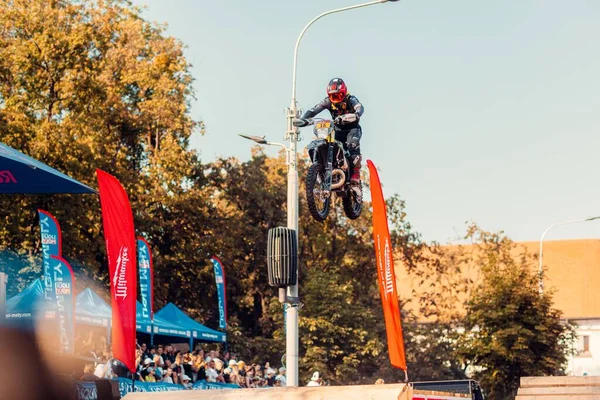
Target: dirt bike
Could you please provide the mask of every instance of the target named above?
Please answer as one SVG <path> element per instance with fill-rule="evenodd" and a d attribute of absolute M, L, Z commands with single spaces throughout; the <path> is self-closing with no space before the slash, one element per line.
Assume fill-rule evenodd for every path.
<path fill-rule="evenodd" d="M 316 138 L 307 145 L 307 150 L 312 162 L 306 177 L 306 196 L 309 210 L 313 218 L 320 222 L 325 220 L 329 212 L 333 194 L 341 198 L 345 214 L 350 219 L 357 219 L 362 211 L 362 189 L 361 184 L 351 184 L 350 179 L 352 168 L 349 154 L 342 142 L 335 140 L 334 121 L 319 118 L 305 120 L 295 120 L 293 125 L 298 126 L 314 125 L 314 133 Z"/>

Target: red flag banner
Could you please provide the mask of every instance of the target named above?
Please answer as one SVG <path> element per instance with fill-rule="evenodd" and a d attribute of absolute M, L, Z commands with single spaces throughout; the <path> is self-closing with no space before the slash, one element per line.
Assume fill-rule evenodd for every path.
<path fill-rule="evenodd" d="M 117 179 L 104 171 L 97 169 L 102 216 L 111 286 L 112 326 L 112 348 L 114 357 L 124 363 L 131 372 L 135 371 L 137 275 L 136 270 L 136 243 L 132 213 L 127 194 Z"/>
<path fill-rule="evenodd" d="M 407 370 L 400 314 L 393 261 L 393 256 L 387 219 L 386 206 L 377 170 L 371 159 L 366 161 L 369 169 L 370 184 L 373 212 L 373 235 L 380 293 L 384 313 L 390 360 L 392 365 L 405 371 Z"/>

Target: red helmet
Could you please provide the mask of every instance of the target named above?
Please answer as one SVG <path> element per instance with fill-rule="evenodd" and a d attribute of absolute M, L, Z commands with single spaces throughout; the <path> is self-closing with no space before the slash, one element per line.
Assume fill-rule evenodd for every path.
<path fill-rule="evenodd" d="M 347 86 L 341 78 L 333 78 L 329 83 L 327 87 L 327 94 L 331 102 L 335 104 L 343 101 L 348 93 Z"/>

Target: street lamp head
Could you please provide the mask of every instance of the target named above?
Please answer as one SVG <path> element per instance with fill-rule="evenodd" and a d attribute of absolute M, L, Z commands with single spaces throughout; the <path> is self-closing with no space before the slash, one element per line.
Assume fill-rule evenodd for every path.
<path fill-rule="evenodd" d="M 269 143 L 268 142 L 265 138 L 265 136 L 260 137 L 258 136 L 252 136 L 239 134 L 239 136 L 253 141 L 259 144 L 265 145 Z"/>
<path fill-rule="evenodd" d="M 591 217 L 586 219 L 586 221 L 590 221 L 598 219 L 600 219 L 600 216 L 594 216 L 596 217 Z"/>
<path fill-rule="evenodd" d="M 382 3 L 389 2 L 397 2 L 400 0 L 383 0 Z"/>

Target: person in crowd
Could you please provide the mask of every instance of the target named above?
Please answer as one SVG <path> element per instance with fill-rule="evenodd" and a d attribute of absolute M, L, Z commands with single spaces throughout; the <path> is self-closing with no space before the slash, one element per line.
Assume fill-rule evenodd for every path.
<path fill-rule="evenodd" d="M 94 370 L 94 365 L 89 363 L 85 365 L 84 370 L 84 374 L 80 377 L 79 381 L 93 381 L 99 379 L 93 372 Z"/>
<path fill-rule="evenodd" d="M 144 354 L 148 352 L 147 344 L 145 343 L 141 343 L 139 346 L 139 348 Z"/>
<path fill-rule="evenodd" d="M 166 352 L 164 356 L 165 360 L 165 364 L 167 360 L 171 363 L 173 363 L 175 360 L 175 356 L 174 347 L 170 344 L 166 346 Z"/>
<path fill-rule="evenodd" d="M 310 380 L 306 386 L 322 386 L 322 379 L 320 376 L 318 371 L 315 371 L 312 376 Z"/>
<path fill-rule="evenodd" d="M 190 353 L 189 352 L 187 357 L 185 357 L 189 360 L 186 362 L 187 366 L 185 368 L 184 366 L 184 371 L 190 378 L 192 383 L 195 383 L 197 380 L 198 367 L 197 366 L 197 353 L 195 349 L 194 351 Z"/>
<path fill-rule="evenodd" d="M 173 374 L 173 379 L 174 383 L 180 383 L 180 374 L 181 376 L 183 371 L 181 366 L 183 357 L 181 353 L 180 352 L 176 352 L 175 362 L 171 365 L 171 367 Z"/>
<path fill-rule="evenodd" d="M 222 373 L 224 368 L 224 363 L 221 359 L 217 358 L 213 359 L 213 360 L 215 363 L 215 369 L 218 373 Z"/>
<path fill-rule="evenodd" d="M 258 376 L 256 376 L 253 378 L 254 382 L 254 387 L 257 388 L 261 388 L 266 386 L 266 381 L 260 377 Z"/>
<path fill-rule="evenodd" d="M 155 353 L 153 358 L 152 360 L 156 366 L 161 367 L 165 366 L 164 365 L 164 361 L 161 356 L 157 353 Z"/>
<path fill-rule="evenodd" d="M 230 384 L 231 382 L 231 376 L 232 372 L 231 368 L 227 367 L 228 368 L 224 368 L 222 376 L 223 378 L 224 383 Z"/>
<path fill-rule="evenodd" d="M 203 358 L 202 359 L 203 354 L 202 350 L 197 354 L 195 362 L 194 367 L 197 370 L 195 380 L 196 382 L 206 380 L 206 372 L 207 366 Z"/>
<path fill-rule="evenodd" d="M 230 369 L 229 376 L 229 383 L 240 385 L 240 380 L 238 364 L 236 360 L 235 359 L 231 359 L 228 363 L 228 368 Z"/>
<path fill-rule="evenodd" d="M 145 377 L 146 377 L 148 373 L 147 368 L 144 368 L 139 371 L 138 375 L 140 379 L 138 380 L 142 381 L 145 381 Z"/>
<path fill-rule="evenodd" d="M 144 353 L 142 353 L 136 361 L 137 369 L 136 369 L 139 375 L 140 374 L 141 376 L 142 371 L 146 368 L 151 361 L 149 358 L 146 358 Z M 148 361 L 147 363 L 145 362 Z"/>
<path fill-rule="evenodd" d="M 280 382 L 281 387 L 285 387 L 287 382 L 286 381 L 286 368 L 284 367 L 280 367 L 279 370 L 279 375 L 277 375 L 276 380 L 277 378 Z"/>
<path fill-rule="evenodd" d="M 163 369 L 160 367 L 156 367 L 155 370 L 155 376 L 156 382 L 162 382 L 163 376 Z"/>
<path fill-rule="evenodd" d="M 213 359 L 215 363 L 215 370 L 218 374 L 217 379 L 216 377 L 217 382 L 225 383 L 225 379 L 223 375 L 224 371 L 224 363 L 221 359 L 217 358 Z"/>
<path fill-rule="evenodd" d="M 255 371 L 253 367 L 249 365 L 246 369 L 245 373 L 244 382 L 244 387 L 248 388 L 252 388 L 256 387 L 254 379 L 255 375 Z"/>
<path fill-rule="evenodd" d="M 238 368 L 238 376 L 239 374 L 238 384 L 242 387 L 246 387 L 246 366 L 245 361 L 241 360 L 237 362 Z"/>
<path fill-rule="evenodd" d="M 184 387 L 188 390 L 192 389 L 192 386 L 190 377 L 184 374 L 183 374 L 181 378 L 181 381 Z"/>
<path fill-rule="evenodd" d="M 171 368 L 167 368 L 167 369 L 163 371 L 163 375 L 162 382 L 167 383 L 173 383 L 172 372 Z"/>
<path fill-rule="evenodd" d="M 375 383 L 376 385 L 380 384 L 384 384 L 385 382 L 382 378 L 378 378 L 380 379 L 377 379 Z"/>
<path fill-rule="evenodd" d="M 253 364 L 254 369 L 255 373 L 255 377 L 256 376 L 262 379 L 263 379 L 266 373 L 265 372 L 263 369 L 263 367 L 258 364 Z"/>
<path fill-rule="evenodd" d="M 136 369 L 137 369 L 143 364 L 144 358 L 144 354 L 143 354 L 141 349 L 139 348 L 137 349 L 136 350 Z"/>
<path fill-rule="evenodd" d="M 246 363 L 243 360 L 239 360 L 237 363 L 237 365 L 239 369 L 240 374 L 242 374 L 243 371 L 245 376 Z"/>
<path fill-rule="evenodd" d="M 156 366 L 150 358 L 146 358 L 143 363 L 139 372 L 142 379 L 142 380 L 146 380 L 145 379 L 148 374 L 148 370 L 149 368 L 153 368 Z"/>
<path fill-rule="evenodd" d="M 225 351 L 224 350 L 222 359 L 223 359 L 225 365 L 228 365 L 229 360 L 231 359 L 230 354 L 228 351 Z"/>
<path fill-rule="evenodd" d="M 208 362 L 208 367 L 206 370 L 206 381 L 209 382 L 216 382 L 219 375 L 216 370 L 215 367 L 215 360 L 209 357 L 207 358 Z"/>
<path fill-rule="evenodd" d="M 274 387 L 282 387 L 282 376 L 280 375 L 278 375 L 275 379 L 274 383 Z"/>
<path fill-rule="evenodd" d="M 110 354 L 104 353 L 100 358 L 95 367 L 94 374 L 98 379 L 108 379 L 112 378 L 112 370 L 110 362 Z"/>
<path fill-rule="evenodd" d="M 129 369 L 124 363 L 119 360 L 115 358 L 111 358 L 110 363 L 110 367 L 113 377 L 118 377 L 127 378 L 131 379 L 131 374 L 129 371 Z"/>
<path fill-rule="evenodd" d="M 266 378 L 267 386 L 273 387 L 274 386 L 275 378 L 275 370 L 271 369 L 273 368 L 268 367 L 266 370 Z"/>
<path fill-rule="evenodd" d="M 163 355 L 164 353 L 164 349 L 162 345 L 158 345 L 157 349 L 156 354 L 159 358 L 159 360 L 157 363 L 155 355 L 155 362 L 158 366 L 163 367 L 164 365 L 164 359 Z"/>
<path fill-rule="evenodd" d="M 148 367 L 147 370 L 147 374 L 145 377 L 145 382 L 156 382 L 155 373 L 155 371 L 153 367 Z"/>
<path fill-rule="evenodd" d="M 184 374 L 191 378 L 193 374 L 193 361 L 191 353 L 188 352 L 184 354 L 183 361 L 182 369 Z"/>

